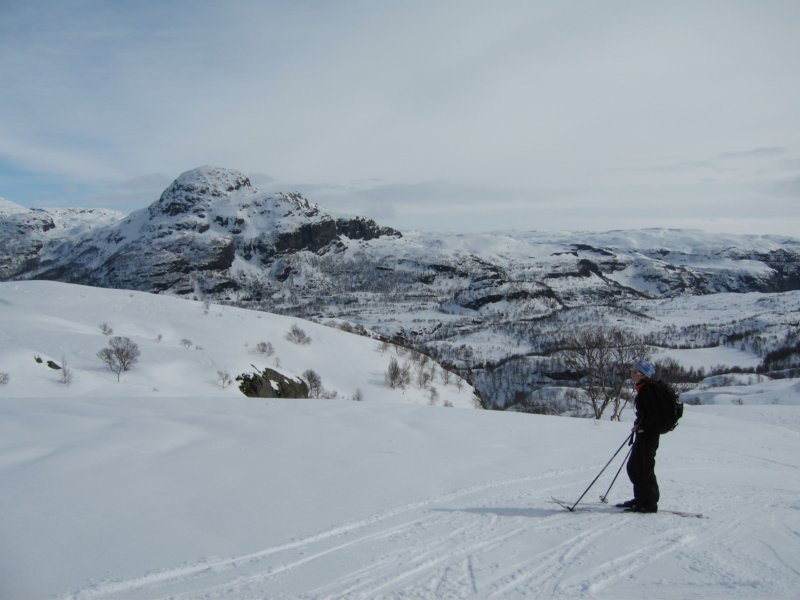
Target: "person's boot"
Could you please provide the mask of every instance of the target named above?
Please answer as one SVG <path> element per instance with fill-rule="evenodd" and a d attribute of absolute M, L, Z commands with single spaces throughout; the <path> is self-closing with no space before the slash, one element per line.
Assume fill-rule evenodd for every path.
<path fill-rule="evenodd" d="M 636 499 L 632 499 L 627 501 L 616 504 L 615 507 L 629 509 L 635 506 L 637 503 Z"/>
<path fill-rule="evenodd" d="M 644 505 L 636 504 L 625 510 L 630 512 L 643 513 L 657 513 L 658 510 L 657 505 Z"/>

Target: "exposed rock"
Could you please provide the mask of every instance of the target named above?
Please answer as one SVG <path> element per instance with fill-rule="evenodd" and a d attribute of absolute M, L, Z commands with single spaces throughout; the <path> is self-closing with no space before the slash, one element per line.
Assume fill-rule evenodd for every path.
<path fill-rule="evenodd" d="M 259 372 L 258 370 L 253 374 L 242 374 L 236 377 L 236 381 L 240 382 L 239 387 L 243 394 L 249 397 L 272 398 L 308 398 L 309 391 L 306 383 L 300 379 L 289 378 L 272 369 L 265 368 Z"/>

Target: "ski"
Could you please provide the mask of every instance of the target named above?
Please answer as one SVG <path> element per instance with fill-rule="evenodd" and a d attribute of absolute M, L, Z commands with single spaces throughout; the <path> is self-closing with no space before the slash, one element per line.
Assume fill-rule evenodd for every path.
<path fill-rule="evenodd" d="M 563 500 L 558 499 L 554 497 L 551 497 L 551 501 L 570 511 L 574 511 L 571 504 Z"/>
<path fill-rule="evenodd" d="M 709 517 L 701 513 L 697 513 L 684 511 L 670 510 L 663 510 L 659 509 L 658 513 L 665 513 L 687 518 L 709 519 Z"/>
<path fill-rule="evenodd" d="M 631 513 L 631 512 L 604 504 L 600 505 L 596 504 L 588 504 L 578 507 L 573 508 L 573 504 L 554 497 L 550 500 L 565 509 L 574 512 L 584 512 Z M 686 518 L 709 519 L 706 515 L 699 513 L 673 510 L 659 509 L 657 514 L 668 514 Z"/>

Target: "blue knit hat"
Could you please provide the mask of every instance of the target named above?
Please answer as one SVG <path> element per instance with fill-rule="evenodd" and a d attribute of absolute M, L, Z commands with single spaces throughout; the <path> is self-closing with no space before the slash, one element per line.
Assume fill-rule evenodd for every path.
<path fill-rule="evenodd" d="M 643 360 L 641 361 L 637 361 L 634 365 L 634 369 L 639 372 L 643 375 L 648 378 L 652 378 L 654 375 L 656 370 L 654 364 L 648 361 Z"/>

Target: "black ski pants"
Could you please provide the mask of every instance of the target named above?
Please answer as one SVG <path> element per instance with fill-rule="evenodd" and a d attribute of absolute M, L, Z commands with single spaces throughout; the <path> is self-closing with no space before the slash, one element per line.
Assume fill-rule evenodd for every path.
<path fill-rule="evenodd" d="M 644 433 L 636 433 L 631 453 L 627 465 L 627 473 L 633 485 L 633 495 L 638 505 L 646 507 L 657 507 L 660 496 L 655 470 L 655 459 L 659 444 L 660 435 L 656 433 Z"/>

